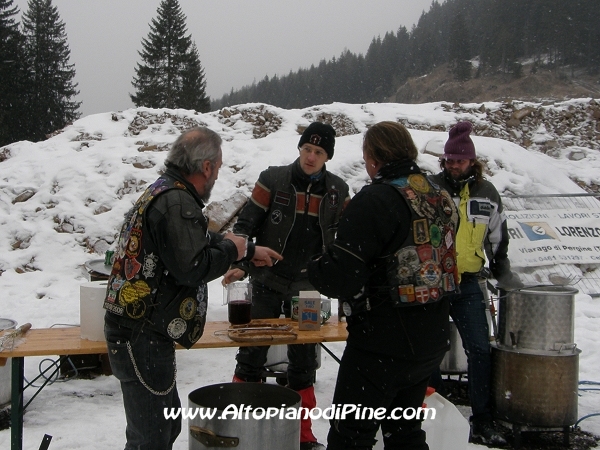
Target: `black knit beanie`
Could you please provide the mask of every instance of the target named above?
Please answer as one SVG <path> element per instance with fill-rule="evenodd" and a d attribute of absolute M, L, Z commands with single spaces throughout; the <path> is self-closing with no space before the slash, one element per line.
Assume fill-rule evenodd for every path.
<path fill-rule="evenodd" d="M 313 122 L 303 132 L 298 144 L 299 149 L 303 144 L 307 143 L 321 147 L 326 151 L 329 159 L 332 159 L 334 153 L 335 139 L 336 133 L 334 129 L 331 125 L 319 122 Z"/>

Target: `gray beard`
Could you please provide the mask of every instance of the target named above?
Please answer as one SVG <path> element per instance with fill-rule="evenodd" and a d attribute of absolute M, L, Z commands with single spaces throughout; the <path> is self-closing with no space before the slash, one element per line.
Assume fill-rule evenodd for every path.
<path fill-rule="evenodd" d="M 204 193 L 201 197 L 201 200 L 206 204 L 207 204 L 210 198 L 215 182 L 215 179 L 210 183 L 206 184 Z"/>

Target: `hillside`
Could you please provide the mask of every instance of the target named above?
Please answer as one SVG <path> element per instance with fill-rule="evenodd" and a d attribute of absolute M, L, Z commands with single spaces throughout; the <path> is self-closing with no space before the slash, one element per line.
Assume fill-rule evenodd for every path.
<path fill-rule="evenodd" d="M 410 79 L 396 90 L 395 95 L 391 96 L 388 101 L 403 103 L 423 103 L 439 101 L 462 102 L 468 102 L 505 101 L 513 99 L 536 102 L 542 101 L 560 101 L 573 98 L 600 97 L 600 75 L 593 76 L 580 71 L 573 73 L 567 73 L 567 69 L 563 69 L 559 72 L 543 69 L 532 74 L 531 65 L 523 65 L 521 78 L 516 78 L 511 74 L 498 73 L 493 75 L 487 75 L 462 82 L 455 81 L 452 73 L 447 64 L 443 64 L 427 75 Z"/>

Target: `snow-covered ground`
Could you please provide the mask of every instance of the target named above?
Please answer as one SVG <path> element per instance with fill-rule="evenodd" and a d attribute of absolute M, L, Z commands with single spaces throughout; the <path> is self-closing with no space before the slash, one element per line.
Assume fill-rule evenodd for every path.
<path fill-rule="evenodd" d="M 346 179 L 355 194 L 368 180 L 362 160 L 362 134 L 369 125 L 384 120 L 408 120 L 412 123 L 448 128 L 460 119 L 483 121 L 477 113 L 454 113 L 435 103 L 416 105 L 390 104 L 332 104 L 291 111 L 255 103 L 232 108 L 230 118 L 216 113 L 199 114 L 183 110 L 153 110 L 143 108 L 86 116 L 48 140 L 40 143 L 19 142 L 0 149 L 0 316 L 38 327 L 79 323 L 79 286 L 88 280 L 83 266 L 86 261 L 101 258 L 113 242 L 125 213 L 160 170 L 168 148 L 182 129 L 197 121 L 223 136 L 223 165 L 211 200 L 225 200 L 240 192 L 248 196 L 260 172 L 270 165 L 288 164 L 297 157 L 298 128 L 318 119 L 332 119 L 338 135 L 334 157 L 326 167 Z M 29 407 L 25 416 L 24 449 L 37 449 L 44 434 L 53 435 L 51 449 L 102 449 L 123 447 L 125 423 L 119 386 L 116 378 L 102 376 L 92 380 L 60 380 L 44 389 Z M 551 158 L 503 140 L 473 136 L 478 155 L 487 162 L 491 180 L 501 192 L 524 194 L 579 193 L 584 191 L 570 179 L 575 176 L 600 185 L 600 159 L 591 151 L 584 160 L 572 161 L 565 157 Z M 230 381 L 233 373 L 235 348 L 178 352 L 178 388 L 185 405 L 189 392 L 205 385 Z M 600 354 L 597 343 L 600 326 L 600 300 L 581 293 L 576 296 L 575 340 L 582 351 L 580 358 L 580 381 L 599 381 Z M 421 153 L 418 162 L 425 171 L 438 172 L 437 154 L 442 153 L 447 132 L 410 130 Z M 323 351 L 316 386 L 318 402 L 323 408 L 330 405 L 338 364 Z M 210 283 L 209 320 L 226 320 L 226 309 L 221 304 L 222 288 L 218 279 Z M 579 417 L 600 411 L 600 392 L 580 390 Z M 34 357 L 26 359 L 26 378 L 33 379 L 48 362 Z M 581 429 L 600 434 L 600 416 L 581 421 Z M 318 440 L 325 441 L 329 423 L 322 419 L 314 424 Z M 9 448 L 10 430 L 0 431 L 0 448 Z M 184 431 L 175 444 L 176 449 L 188 448 L 187 435 Z M 340 357 L 344 343 L 328 345 Z M 569 101 L 555 106 L 568 109 Z M 486 108 L 499 107 L 494 103 L 486 103 Z M 26 390 L 26 400 L 33 394 Z"/>

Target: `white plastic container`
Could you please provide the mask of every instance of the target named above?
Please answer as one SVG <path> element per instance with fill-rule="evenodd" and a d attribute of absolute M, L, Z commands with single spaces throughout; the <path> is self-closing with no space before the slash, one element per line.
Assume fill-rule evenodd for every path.
<path fill-rule="evenodd" d="M 422 428 L 426 433 L 426 439 L 430 450 L 467 450 L 470 428 L 468 421 L 453 404 L 439 394 L 435 392 L 425 398 L 424 402 L 428 408 L 435 408 L 436 412 L 435 419 L 427 419 L 423 421 Z M 382 434 L 380 429 L 376 437 L 377 443 L 373 448 L 376 450 L 384 450 Z M 427 416 L 431 418 L 431 413 Z"/>
<path fill-rule="evenodd" d="M 86 339 L 92 341 L 104 341 L 104 317 L 105 311 L 103 307 L 107 286 L 107 281 L 98 281 L 88 282 L 80 285 L 80 334 L 82 339 Z"/>
<path fill-rule="evenodd" d="M 11 374 L 12 358 L 7 358 L 4 366 L 0 366 L 0 406 L 10 402 L 11 400 Z M 10 319 L 0 318 L 0 331 L 10 332 L 12 330 L 16 329 L 17 322 Z"/>

